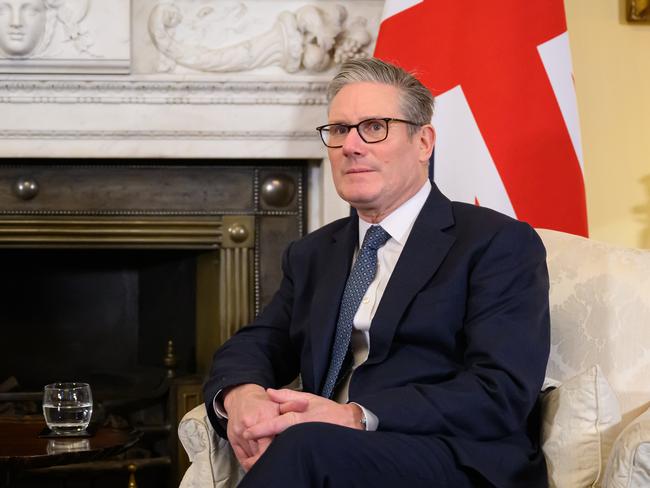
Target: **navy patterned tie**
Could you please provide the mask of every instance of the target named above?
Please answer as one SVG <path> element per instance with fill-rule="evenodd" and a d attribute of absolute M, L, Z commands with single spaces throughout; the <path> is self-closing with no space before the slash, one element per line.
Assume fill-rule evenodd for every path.
<path fill-rule="evenodd" d="M 324 398 L 331 398 L 349 348 L 353 326 L 353 320 L 362 299 L 375 276 L 377 267 L 377 250 L 386 243 L 391 236 L 381 227 L 376 225 L 370 227 L 366 233 L 365 237 L 347 281 L 342 300 L 336 329 L 336 333 L 328 373 L 321 393 Z"/>

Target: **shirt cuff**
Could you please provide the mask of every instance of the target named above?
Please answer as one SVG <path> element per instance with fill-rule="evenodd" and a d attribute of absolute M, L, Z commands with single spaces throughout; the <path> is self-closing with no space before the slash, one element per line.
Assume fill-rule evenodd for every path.
<path fill-rule="evenodd" d="M 226 420 L 229 419 L 223 404 L 223 398 L 221 398 L 222 389 L 217 392 L 213 400 L 213 408 L 218 418 Z"/>
<path fill-rule="evenodd" d="M 378 427 L 379 422 L 378 417 L 369 410 L 365 408 L 361 405 L 355 402 L 349 402 L 357 405 L 361 409 L 366 420 L 366 431 L 376 431 Z"/>

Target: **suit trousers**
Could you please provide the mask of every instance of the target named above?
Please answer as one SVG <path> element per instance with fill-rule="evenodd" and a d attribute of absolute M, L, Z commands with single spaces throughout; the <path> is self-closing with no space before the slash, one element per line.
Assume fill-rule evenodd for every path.
<path fill-rule="evenodd" d="M 483 478 L 458 466 L 451 451 L 442 439 L 432 436 L 411 435 L 391 432 L 368 432 L 325 423 L 311 422 L 292 426 L 276 437 L 264 454 L 242 480 L 239 487 L 246 488 L 265 487 L 276 488 L 374 487 L 409 487 L 472 488 L 490 486 Z"/>

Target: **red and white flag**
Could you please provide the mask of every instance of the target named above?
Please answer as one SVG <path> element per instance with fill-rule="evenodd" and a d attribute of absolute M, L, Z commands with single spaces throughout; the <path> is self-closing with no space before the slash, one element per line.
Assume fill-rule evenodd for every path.
<path fill-rule="evenodd" d="M 375 56 L 414 72 L 437 98 L 433 123 L 437 133 L 434 168 L 434 181 L 449 198 L 489 207 L 529 223 L 535 227 L 548 228 L 585 236 L 588 232 L 580 132 L 563 0 L 524 2 L 520 0 L 480 1 L 416 0 L 386 0 Z"/>

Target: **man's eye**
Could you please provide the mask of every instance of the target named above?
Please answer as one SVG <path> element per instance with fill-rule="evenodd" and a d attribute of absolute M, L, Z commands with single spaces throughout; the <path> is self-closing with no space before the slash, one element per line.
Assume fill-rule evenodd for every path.
<path fill-rule="evenodd" d="M 372 132 L 379 132 L 383 130 L 383 124 L 380 122 L 378 121 L 374 121 L 369 124 L 369 127 Z"/>
<path fill-rule="evenodd" d="M 349 130 L 347 126 L 341 125 L 332 125 L 329 130 L 331 134 L 335 136 L 339 136 L 347 134 Z"/>

